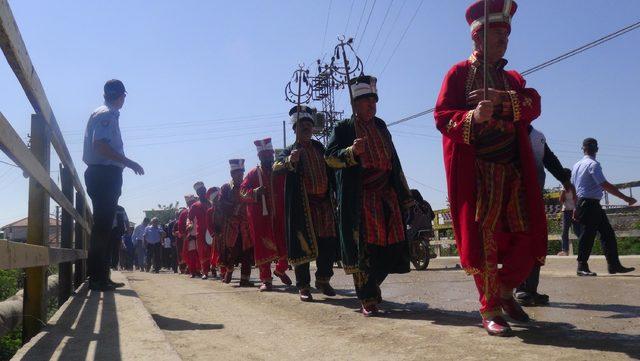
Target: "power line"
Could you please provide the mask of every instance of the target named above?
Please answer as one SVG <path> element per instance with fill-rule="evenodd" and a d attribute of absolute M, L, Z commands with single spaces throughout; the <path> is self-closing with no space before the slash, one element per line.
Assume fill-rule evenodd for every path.
<path fill-rule="evenodd" d="M 371 18 L 371 16 L 377 2 L 377 0 L 374 0 L 365 24 L 365 26 L 361 35 L 358 42 L 358 46 L 357 46 L 356 50 L 359 50 L 359 48 L 361 45 L 369 23 Z"/>
<path fill-rule="evenodd" d="M 559 62 L 579 54 L 585 51 L 605 43 L 631 31 L 640 28 L 640 21 L 616 31 L 601 38 L 579 47 L 528 69 L 521 73 L 521 75 L 526 76 L 546 68 Z M 436 108 L 431 108 L 426 110 L 393 122 L 387 125 L 390 126 L 402 123 L 428 114 L 433 112 Z"/>
<path fill-rule="evenodd" d="M 373 51 L 378 40 L 381 32 L 388 16 L 391 8 L 393 4 L 394 0 L 391 0 L 383 18 L 382 22 L 380 25 L 372 46 L 371 47 L 370 51 L 365 60 L 365 64 L 366 64 Z"/>
<path fill-rule="evenodd" d="M 428 185 L 413 178 L 405 174 L 405 177 L 409 179 L 418 184 L 433 190 L 439 192 L 443 194 L 446 194 L 446 192 L 442 190 L 432 186 Z"/>
<path fill-rule="evenodd" d="M 380 73 L 380 75 L 382 75 L 393 58 L 399 46 L 402 42 L 406 34 L 410 28 L 421 7 L 425 0 L 421 0 L 421 1 L 418 6 L 402 34 L 400 39 L 393 50 L 391 55 Z"/>
<path fill-rule="evenodd" d="M 374 61 L 371 67 L 375 67 L 375 66 L 378 62 L 382 53 L 382 49 L 385 49 L 386 45 L 392 34 L 396 24 L 399 19 L 403 9 L 407 2 L 407 0 L 404 0 L 400 7 L 398 12 L 391 25 L 389 32 L 388 32 L 382 45 L 379 52 L 378 52 Z"/>
<path fill-rule="evenodd" d="M 347 33 L 347 31 L 350 24 L 350 21 L 353 9 L 355 2 L 355 0 L 352 0 L 348 16 L 347 21 L 344 32 L 345 36 Z"/>
<path fill-rule="evenodd" d="M 330 15 L 331 8 L 332 4 L 332 0 L 330 0 L 327 12 L 326 20 L 325 25 L 323 38 L 322 42 L 322 46 L 320 54 L 320 58 L 321 57 L 325 47 L 326 38 L 328 27 Z"/>
<path fill-rule="evenodd" d="M 356 30 L 354 34 L 354 37 L 358 34 L 361 24 L 363 18 L 366 11 L 367 6 L 368 2 L 368 0 L 365 0 L 364 7 L 363 6 L 362 12 L 360 16 Z"/>
<path fill-rule="evenodd" d="M 0 160 L 0 163 L 14 167 L 18 168 L 22 168 L 21 167 L 12 163 Z"/>

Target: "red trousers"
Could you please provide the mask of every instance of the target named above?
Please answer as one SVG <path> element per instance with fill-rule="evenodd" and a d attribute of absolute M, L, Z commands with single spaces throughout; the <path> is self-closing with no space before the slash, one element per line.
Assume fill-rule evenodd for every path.
<path fill-rule="evenodd" d="M 484 266 L 480 273 L 473 275 L 479 294 L 479 298 L 481 305 L 480 311 L 484 318 L 502 314 L 500 299 L 501 293 L 506 298 L 512 296 L 513 289 L 523 282 L 529 274 L 534 264 L 534 257 L 531 256 L 532 250 L 529 245 L 533 243 L 524 232 L 484 231 L 483 236 Z"/>
<path fill-rule="evenodd" d="M 201 271 L 203 275 L 208 275 L 211 267 L 211 247 L 206 243 L 204 239 L 196 239 L 196 246 L 198 257 L 200 263 Z"/>
<path fill-rule="evenodd" d="M 189 274 L 193 274 L 198 273 L 200 269 L 198 261 L 198 254 L 196 250 L 186 251 L 186 258 L 182 261 L 186 263 L 188 271 Z"/>
<path fill-rule="evenodd" d="M 266 263 L 259 266 L 260 280 L 263 282 L 272 282 L 271 261 Z M 286 257 L 278 260 L 275 268 L 275 272 L 281 274 L 285 273 L 288 268 L 288 263 Z"/>

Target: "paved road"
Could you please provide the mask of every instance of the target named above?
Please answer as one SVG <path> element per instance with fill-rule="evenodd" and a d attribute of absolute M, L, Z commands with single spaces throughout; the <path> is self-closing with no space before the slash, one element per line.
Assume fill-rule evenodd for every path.
<path fill-rule="evenodd" d="M 475 290 L 471 279 L 455 267 L 456 259 L 436 259 L 427 271 L 390 276 L 383 286 L 385 316 L 367 320 L 357 312 L 358 304 L 354 297 L 351 280 L 338 269 L 333 282 L 335 287 L 341 289 L 339 296 L 329 299 L 315 293 L 316 302 L 309 304 L 299 303 L 295 290 L 276 284 L 276 292 L 262 294 L 253 289 L 243 289 L 211 280 L 205 281 L 172 274 L 126 273 L 128 280 L 180 356 L 186 360 L 297 360 L 307 358 L 317 360 L 397 360 L 536 359 L 547 360 L 640 359 L 640 272 L 617 276 L 608 276 L 602 258 L 590 261 L 592 270 L 603 274 L 594 278 L 579 278 L 575 276 L 575 260 L 567 257 L 550 259 L 542 274 L 541 291 L 551 295 L 551 306 L 527 309 L 536 322 L 515 328 L 515 336 L 507 339 L 489 337 L 480 327 Z M 623 258 L 623 264 L 640 268 L 640 257 Z"/>

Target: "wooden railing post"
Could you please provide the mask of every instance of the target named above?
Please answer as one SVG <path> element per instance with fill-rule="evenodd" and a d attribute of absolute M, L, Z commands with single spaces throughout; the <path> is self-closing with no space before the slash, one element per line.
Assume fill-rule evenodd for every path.
<path fill-rule="evenodd" d="M 86 264 L 84 260 L 78 260 L 75 262 L 74 281 L 74 288 L 76 289 L 82 285 L 86 278 Z M 75 249 L 85 249 L 85 235 L 86 233 L 84 229 L 80 224 L 76 222 L 75 231 L 75 241 L 74 245 Z M 82 217 L 86 217 L 85 206 L 85 202 L 84 198 L 80 192 L 76 192 L 76 210 Z"/>
<path fill-rule="evenodd" d="M 68 262 L 59 264 L 59 289 L 58 302 L 60 306 L 68 299 L 72 292 L 73 288 L 72 262 Z M 60 248 L 73 248 L 74 228 L 74 223 L 72 215 L 63 209 L 61 217 L 61 227 L 60 231 L 61 237 Z M 73 180 L 68 168 L 60 164 L 60 172 L 61 190 L 72 205 L 74 201 L 74 197 Z"/>
<path fill-rule="evenodd" d="M 46 322 L 47 311 L 46 306 L 46 274 L 47 266 L 25 268 L 25 277 L 23 311 L 23 330 L 22 334 L 23 342 L 26 342 L 38 333 Z M 48 244 L 50 199 L 46 191 L 32 176 L 29 181 L 28 221 L 27 240 L 28 244 L 44 246 Z M 46 123 L 41 116 L 34 114 L 31 118 L 31 151 L 47 172 L 50 170 L 50 140 Z"/>

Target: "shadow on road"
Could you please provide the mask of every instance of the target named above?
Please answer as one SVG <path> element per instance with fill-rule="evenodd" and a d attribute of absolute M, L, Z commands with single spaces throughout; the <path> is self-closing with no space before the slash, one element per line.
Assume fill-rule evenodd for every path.
<path fill-rule="evenodd" d="M 168 331 L 181 331 L 204 330 L 214 330 L 223 329 L 224 325 L 220 324 L 216 324 L 196 323 L 186 320 L 174 318 L 167 317 L 160 315 L 156 314 L 152 314 L 152 317 L 160 329 Z"/>
<path fill-rule="evenodd" d="M 634 318 L 640 318 L 640 307 L 638 306 L 617 304 L 596 304 L 574 303 L 563 303 L 553 302 L 548 307 L 565 309 L 589 311 L 593 311 L 615 313 L 612 315 L 606 316 L 605 318 L 619 319 Z"/>

